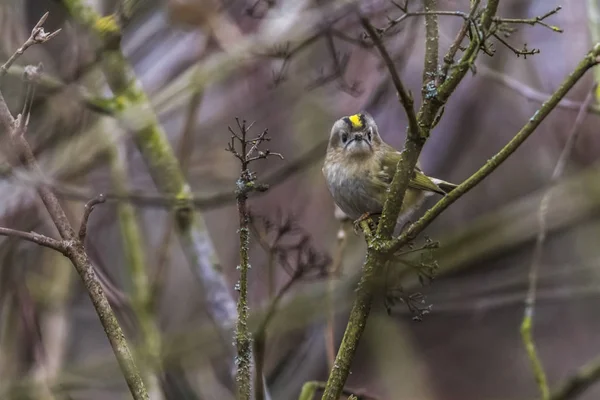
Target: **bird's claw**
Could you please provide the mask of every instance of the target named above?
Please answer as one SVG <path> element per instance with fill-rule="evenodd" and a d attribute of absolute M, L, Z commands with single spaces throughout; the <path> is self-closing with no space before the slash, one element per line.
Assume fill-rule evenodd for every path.
<path fill-rule="evenodd" d="M 358 235 L 361 229 L 360 225 L 361 223 L 362 222 L 370 218 L 371 213 L 365 212 L 367 213 L 362 214 L 358 219 L 353 222 L 354 233 L 357 235 Z"/>

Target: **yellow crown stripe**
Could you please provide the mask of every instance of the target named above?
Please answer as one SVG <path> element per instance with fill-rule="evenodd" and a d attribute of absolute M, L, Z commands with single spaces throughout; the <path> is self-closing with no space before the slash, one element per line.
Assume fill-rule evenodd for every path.
<path fill-rule="evenodd" d="M 349 119 L 351 123 L 353 128 L 358 129 L 363 128 L 363 119 L 361 114 L 356 114 L 351 116 L 350 115 Z"/>

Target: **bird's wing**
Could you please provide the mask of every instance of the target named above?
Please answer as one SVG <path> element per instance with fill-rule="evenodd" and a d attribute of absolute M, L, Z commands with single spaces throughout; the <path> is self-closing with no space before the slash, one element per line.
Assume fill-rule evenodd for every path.
<path fill-rule="evenodd" d="M 381 166 L 378 178 L 388 185 L 391 183 L 396 170 L 397 164 L 402 153 L 395 151 L 386 151 L 386 157 L 381 160 L 382 165 Z M 409 187 L 420 190 L 438 193 L 443 195 L 447 193 L 439 187 L 435 182 L 421 171 L 419 167 L 415 167 L 414 174 L 409 183 Z"/>

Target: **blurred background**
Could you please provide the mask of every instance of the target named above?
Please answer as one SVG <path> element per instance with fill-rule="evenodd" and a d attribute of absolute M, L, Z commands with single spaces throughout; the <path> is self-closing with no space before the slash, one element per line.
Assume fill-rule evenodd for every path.
<path fill-rule="evenodd" d="M 365 253 L 364 239 L 353 232 L 351 223 L 339 219 L 320 171 L 331 126 L 337 118 L 364 110 L 374 115 L 384 140 L 401 149 L 408 121 L 377 50 L 365 44 L 353 5 L 345 1 L 261 0 L 90 0 L 83 2 L 100 14 L 123 13 L 122 49 L 152 108 L 132 108 L 124 119 L 99 99 L 111 97 L 110 81 L 132 77 L 105 75 L 112 56 L 85 24 L 77 22 L 61 0 L 0 0 L 0 60 L 6 60 L 23 43 L 43 13 L 50 11 L 45 30 L 63 29 L 55 39 L 27 50 L 3 80 L 0 88 L 14 113 L 20 109 L 28 92 L 21 79 L 23 66 L 43 62 L 45 78 L 35 90 L 28 138 L 42 166 L 47 183 L 54 187 L 76 227 L 86 201 L 98 194 L 125 191 L 136 195 L 130 203 L 110 201 L 97 207 L 89 221 L 87 247 L 128 338 L 152 380 L 152 399 L 231 399 L 232 337 L 224 334 L 210 286 L 190 264 L 168 208 L 161 201 L 149 166 L 132 137 L 136 122 L 154 111 L 198 203 L 199 231 L 206 233 L 203 250 L 225 278 L 229 301 L 235 301 L 239 258 L 238 217 L 234 193 L 240 163 L 226 149 L 236 117 L 255 122 L 252 133 L 269 130 L 268 148 L 285 156 L 252 164 L 259 181 L 271 184 L 268 192 L 251 197 L 250 304 L 252 329 L 259 327 L 275 297 L 280 299 L 265 332 L 263 373 L 272 400 L 297 399 L 305 381 L 326 381 L 333 351 L 343 335 L 354 288 Z M 439 243 L 437 278 L 422 288 L 412 272 L 392 279 L 407 291 L 423 293 L 432 311 L 417 323 L 402 303 L 387 310 L 383 298 L 376 300 L 346 386 L 366 398 L 431 400 L 538 399 L 538 389 L 519 333 L 537 232 L 539 203 L 574 125 L 579 135 L 547 208 L 547 234 L 540 261 L 533 334 L 551 388 L 557 388 L 600 354 L 599 165 L 600 106 L 594 98 L 579 124 L 574 123 L 595 82 L 590 71 L 510 159 L 440 216 L 424 233 Z M 69 261 L 60 254 L 27 242 L 0 237 L 0 390 L 3 398 L 95 399 L 126 398 L 129 394 L 92 305 Z M 483 53 L 450 99 L 421 156 L 421 166 L 427 174 L 460 184 L 507 143 L 576 66 L 600 35 L 598 1 L 503 0 L 497 15 L 509 18 L 535 18 L 563 5 L 545 21 L 564 30 L 561 34 L 540 25 L 522 25 L 504 41 L 517 48 L 539 49 L 541 53 L 521 58 L 495 39 L 493 58 Z M 1 156 L 0 226 L 58 236 L 34 189 L 40 180 L 19 168 L 7 169 L 8 157 Z M 419 106 L 424 54 L 424 17 L 410 16 L 391 28 L 383 38 L 405 83 Z M 131 268 L 131 251 L 123 233 L 123 204 L 131 204 L 144 260 L 141 272 Z M 403 15 L 404 2 L 372 1 L 359 5 L 377 28 Z M 440 16 L 440 51 L 443 56 L 463 24 L 462 17 Z M 438 10 L 469 12 L 468 0 L 438 0 Z M 592 386 L 577 397 L 590 400 L 600 396 L 600 387 Z M 408 12 L 423 11 L 423 1 L 407 1 Z M 47 389 L 33 394 L 27 390 L 38 382 Z M 416 214 L 421 213 L 436 200 L 430 199 Z M 159 348 L 151 359 L 147 347 Z"/>

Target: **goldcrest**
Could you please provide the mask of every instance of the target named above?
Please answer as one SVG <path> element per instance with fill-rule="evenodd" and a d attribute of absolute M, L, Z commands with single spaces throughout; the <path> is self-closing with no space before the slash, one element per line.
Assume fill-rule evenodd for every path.
<path fill-rule="evenodd" d="M 387 190 L 394 176 L 401 153 L 383 141 L 373 118 L 367 113 L 361 113 L 341 118 L 334 123 L 330 135 L 326 156 L 322 170 L 333 199 L 338 206 L 349 218 L 356 220 L 381 214 L 387 194 Z M 422 202 L 425 196 L 435 193 L 446 195 L 458 185 L 427 176 L 416 166 L 405 195 L 401 210 L 401 215 L 405 214 Z"/>

